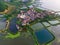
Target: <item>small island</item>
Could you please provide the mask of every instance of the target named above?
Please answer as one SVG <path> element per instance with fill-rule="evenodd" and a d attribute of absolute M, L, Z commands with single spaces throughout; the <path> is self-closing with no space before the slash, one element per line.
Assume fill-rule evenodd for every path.
<path fill-rule="evenodd" d="M 5 36 L 0 36 L 3 37 L 5 39 L 13 39 L 20 38 L 20 39 L 24 37 L 30 39 L 34 42 L 36 42 L 34 44 L 38 45 L 43 44 L 43 45 L 47 44 L 55 39 L 54 35 L 49 31 L 48 31 L 47 27 L 51 26 L 50 25 L 54 26 L 55 25 L 60 24 L 58 20 L 57 23 L 53 24 L 55 23 L 52 23 L 53 19 L 55 21 L 60 16 L 56 16 L 59 14 L 54 14 L 56 13 L 51 11 L 45 10 L 44 10 L 34 7 L 35 6 L 31 4 L 33 4 L 34 0 L 32 1 L 33 0 L 28 1 L 30 0 L 17 0 L 13 1 L 15 0 L 11 0 L 7 1 L 5 0 L 1 2 L 0 3 L 1 7 L 0 5 L 0 26 L 3 26 L 1 27 L 0 28 L 0 33 L 1 33 Z M 44 35 L 48 37 L 48 39 L 44 40 L 43 39 L 45 38 L 42 39 L 43 36 L 44 36 Z M 41 34 L 40 36 L 41 37 L 40 40 L 39 38 L 39 34 Z M 32 6 L 31 8 L 30 5 L 32 5 Z M 41 35 L 42 35 L 43 34 L 43 35 L 42 37 Z M 44 33 L 42 32 L 46 32 Z M 49 36 L 51 36 L 50 38 Z"/>

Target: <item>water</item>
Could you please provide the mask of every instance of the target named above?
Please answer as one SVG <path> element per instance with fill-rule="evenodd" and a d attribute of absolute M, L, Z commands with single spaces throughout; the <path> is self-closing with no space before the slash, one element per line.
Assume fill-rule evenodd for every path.
<path fill-rule="evenodd" d="M 56 20 L 51 20 L 53 21 L 47 21 L 52 25 L 59 24 L 60 22 L 60 21 Z"/>
<path fill-rule="evenodd" d="M 13 18 L 10 22 L 9 29 L 11 33 L 15 34 L 19 31 L 18 30 L 16 26 L 16 23 L 17 19 L 15 18 Z"/>
<path fill-rule="evenodd" d="M 44 28 L 44 27 L 41 23 L 37 23 L 31 26 L 31 27 L 34 31 L 36 36 L 39 43 L 42 44 L 46 43 L 52 40 L 53 40 L 54 37 L 53 36 L 48 30 Z"/>
<path fill-rule="evenodd" d="M 0 39 L 0 45 L 35 45 L 35 43 L 33 39 L 31 34 L 28 32 L 21 32 L 21 34 L 18 38 L 12 39 Z M 15 34 L 18 30 L 17 31 L 16 24 L 17 19 L 15 18 L 14 18 L 10 21 L 10 25 L 9 28 L 11 32 Z M 3 34 L 3 36 L 4 36 L 4 35 Z"/>
<path fill-rule="evenodd" d="M 54 37 L 53 36 L 47 29 L 42 29 L 36 32 L 35 33 L 37 37 L 39 43 L 42 44 L 46 44 L 46 43 L 51 41 L 51 39 L 52 41 Z"/>
<path fill-rule="evenodd" d="M 20 38 L 12 39 L 12 40 L 8 40 L 8 39 L 7 40 L 0 40 L 0 45 L 21 45 L 22 42 L 22 45 L 25 45 L 26 44 L 26 45 L 34 45 L 34 44 L 32 44 L 32 41 L 31 41 L 32 39 L 29 39 L 27 40 L 27 38 L 24 37 L 22 38 L 22 37 L 19 37 Z M 42 5 L 41 5 L 42 7 L 38 6 L 39 8 L 42 8 L 42 9 L 51 9 L 51 10 L 60 11 L 60 1 L 59 0 L 49 0 L 47 1 L 47 0 L 41 0 L 42 3 Z M 37 36 L 37 38 L 39 39 L 40 43 L 44 43 L 48 41 L 49 42 L 50 40 L 52 40 L 53 36 L 47 30 L 44 29 L 44 30 L 41 30 L 41 31 L 36 32 L 36 36 Z M 52 45 L 60 45 L 59 43 L 60 43 L 59 41 L 60 41 L 58 38 L 60 38 L 60 31 L 59 30 L 60 30 L 60 26 L 58 26 L 58 28 L 54 27 L 54 30 L 53 27 L 52 28 L 50 28 L 51 30 L 54 31 L 54 33 L 56 35 L 56 37 L 59 37 L 57 38 L 59 41 L 55 40 L 54 43 Z M 13 23 L 11 24 L 12 27 L 15 25 L 14 29 L 16 27 L 16 24 L 13 24 Z M 37 0 L 36 2 L 39 2 L 40 5 L 40 0 Z M 15 22 L 15 21 L 12 21 L 12 22 Z M 44 38 L 41 37 L 44 36 Z M 42 41 L 40 41 L 40 38 Z M 12 26 L 12 24 L 14 25 Z M 40 35 L 38 35 L 39 33 Z M 40 29 L 41 27 L 39 28 Z M 40 32 L 42 32 L 40 33 Z M 28 43 L 30 43 L 28 44 Z M 38 3 L 37 3 L 38 4 Z M 58 29 L 59 29 L 59 30 Z M 14 31 L 14 30 L 13 31 Z M 44 33 L 43 32 L 44 32 Z M 43 34 L 42 33 L 43 33 Z M 45 34 L 46 34 L 46 35 Z M 47 38 L 48 37 L 48 38 Z M 25 38 L 25 39 L 24 38 Z M 43 40 L 44 39 L 44 40 Z M 57 44 L 56 44 L 57 43 Z"/>
<path fill-rule="evenodd" d="M 43 28 L 44 28 L 42 24 L 41 23 L 37 23 L 31 26 L 31 28 L 35 31 L 37 31 Z"/>
<path fill-rule="evenodd" d="M 38 7 L 44 9 L 48 9 L 56 11 L 60 11 L 60 0 L 36 0 L 35 3 Z M 42 6 L 41 4 L 42 2 Z"/>
<path fill-rule="evenodd" d="M 47 22 L 41 22 L 47 27 L 51 25 Z"/>
<path fill-rule="evenodd" d="M 33 39 L 34 38 L 29 37 L 31 38 L 20 37 L 15 39 L 10 39 L 2 40 L 1 38 L 0 43 L 0 45 L 35 45 Z"/>
<path fill-rule="evenodd" d="M 6 27 L 6 22 L 0 22 L 0 30 L 4 30 Z"/>
<path fill-rule="evenodd" d="M 4 30 L 6 27 L 6 18 L 2 18 L 4 17 L 4 15 L 0 15 L 0 30 Z"/>
<path fill-rule="evenodd" d="M 60 37 L 60 25 L 56 25 L 58 26 L 52 26 L 48 27 L 48 31 L 49 29 L 52 33 L 53 31 L 53 33 L 56 37 L 57 38 L 59 39 Z"/>
<path fill-rule="evenodd" d="M 55 40 L 50 44 L 53 45 L 60 45 L 60 25 L 56 25 L 58 26 L 52 26 L 48 27 L 48 30 L 52 32 L 55 37 Z"/>

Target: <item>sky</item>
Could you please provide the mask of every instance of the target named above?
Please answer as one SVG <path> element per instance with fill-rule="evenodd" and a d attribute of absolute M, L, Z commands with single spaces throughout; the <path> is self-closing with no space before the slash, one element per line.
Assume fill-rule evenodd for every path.
<path fill-rule="evenodd" d="M 42 7 L 50 9 L 57 11 L 60 11 L 60 0 L 41 0 L 42 4 Z"/>

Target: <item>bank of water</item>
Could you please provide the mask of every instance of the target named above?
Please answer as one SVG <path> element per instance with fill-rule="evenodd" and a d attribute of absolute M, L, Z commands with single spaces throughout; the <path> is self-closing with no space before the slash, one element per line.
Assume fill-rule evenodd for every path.
<path fill-rule="evenodd" d="M 36 37 L 39 44 L 46 44 L 51 41 L 55 39 L 54 38 L 53 34 L 46 29 L 41 23 L 38 23 L 31 26 L 31 27 L 34 31 Z"/>

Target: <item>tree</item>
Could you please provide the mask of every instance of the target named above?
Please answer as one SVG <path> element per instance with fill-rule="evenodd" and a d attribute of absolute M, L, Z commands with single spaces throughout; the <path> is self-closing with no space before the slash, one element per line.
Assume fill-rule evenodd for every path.
<path fill-rule="evenodd" d="M 2 12 L 6 9 L 7 9 L 8 6 L 4 3 L 5 2 L 0 1 L 0 12 Z"/>

